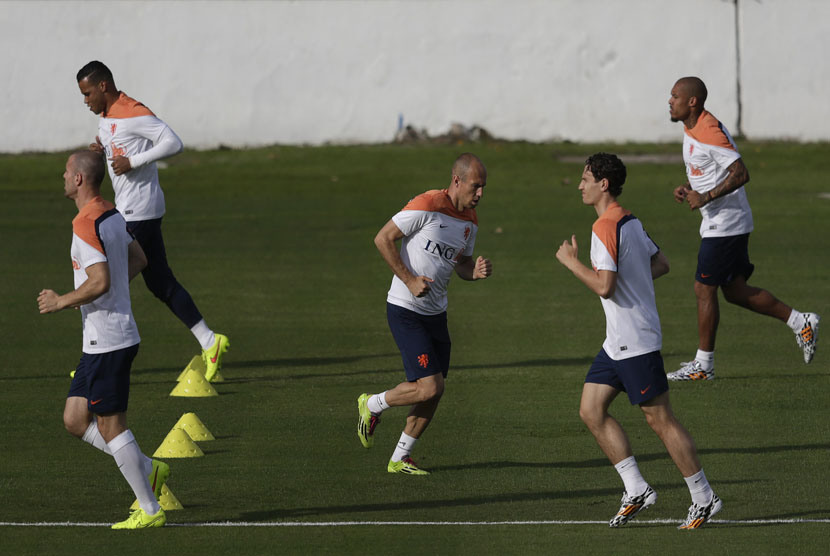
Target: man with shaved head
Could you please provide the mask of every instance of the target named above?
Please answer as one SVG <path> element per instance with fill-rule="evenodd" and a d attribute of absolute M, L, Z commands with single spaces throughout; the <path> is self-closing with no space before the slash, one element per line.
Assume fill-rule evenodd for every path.
<path fill-rule="evenodd" d="M 139 529 L 164 526 L 167 517 L 156 501 L 169 474 L 169 465 L 143 455 L 127 423 L 126 412 L 129 398 L 131 365 L 138 351 L 140 339 L 131 308 L 129 281 L 145 267 L 147 262 L 141 247 L 128 231 L 125 220 L 112 204 L 100 197 L 100 186 L 105 173 L 103 157 L 89 150 L 74 153 L 67 161 L 64 174 L 64 195 L 75 202 L 79 212 L 72 222 L 73 232 L 71 250 L 75 289 L 61 296 L 51 289 L 42 289 L 37 298 L 40 314 L 53 313 L 69 308 L 80 309 L 83 327 L 82 355 L 72 379 L 64 410 L 64 425 L 68 432 L 113 457 L 121 472 L 136 496 L 139 507 L 127 520 L 114 524 L 113 529 Z"/>
<path fill-rule="evenodd" d="M 390 407 L 411 406 L 404 430 L 387 467 L 387 472 L 415 475 L 427 475 L 410 456 L 413 447 L 432 419 L 444 390 L 444 384 L 449 368 L 451 344 L 447 324 L 447 287 L 453 271 L 466 281 L 486 279 L 492 272 L 491 261 L 480 256 L 475 261 L 472 257 L 478 227 L 475 209 L 480 201 L 487 179 L 487 171 L 480 159 L 471 153 L 464 153 L 458 157 L 453 165 L 450 185 L 447 189 L 428 191 L 414 198 L 379 231 L 375 238 L 375 245 L 394 274 L 387 298 L 387 317 L 390 328 L 401 353 L 407 380 L 389 390 L 373 395 L 361 394 L 358 399 L 358 436 L 365 449 L 373 445 L 374 433 L 382 412 Z M 401 240 L 400 252 L 395 246 Z"/>
<path fill-rule="evenodd" d="M 672 88 L 669 103 L 671 121 L 684 124 L 683 157 L 689 181 L 673 190 L 677 203 L 686 203 L 691 210 L 699 210 L 702 217 L 700 246 L 694 288 L 697 300 L 699 344 L 694 360 L 680 364 L 680 369 L 667 375 L 670 380 L 714 380 L 714 348 L 719 316 L 718 288 L 728 302 L 783 321 L 791 328 L 802 351 L 805 363 L 811 363 L 816 349 L 820 316 L 814 313 L 802 313 L 780 301 L 767 290 L 751 286 L 747 282 L 755 268 L 748 256 L 748 238 L 753 229 L 753 220 L 745 189 L 749 174 L 735 143 L 725 126 L 703 107 L 709 91 L 699 77 L 685 77 L 678 80 Z"/>

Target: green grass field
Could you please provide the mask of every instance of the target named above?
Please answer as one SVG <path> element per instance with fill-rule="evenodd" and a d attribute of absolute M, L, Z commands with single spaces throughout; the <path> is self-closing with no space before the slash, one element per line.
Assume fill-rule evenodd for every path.
<path fill-rule="evenodd" d="M 116 554 L 437 553 L 688 554 L 825 554 L 830 530 L 830 487 L 826 478 L 830 447 L 830 347 L 825 345 L 807 367 L 786 325 L 722 303 L 715 382 L 671 385 L 674 410 L 695 438 L 707 475 L 726 505 L 713 524 L 691 534 L 675 530 L 690 504 L 686 485 L 638 410 L 621 397 L 611 409 L 627 430 L 644 475 L 660 494 L 659 503 L 625 528 L 615 531 L 602 524 L 372 525 L 379 522 L 605 521 L 616 511 L 623 485 L 579 419 L 577 409 L 584 375 L 604 336 L 604 317 L 599 301 L 554 259 L 556 247 L 575 232 L 586 262 L 594 210 L 581 204 L 577 187 L 584 157 L 600 149 L 620 153 L 630 173 L 620 202 L 638 216 L 672 263 L 672 271 L 656 283 L 668 371 L 694 354 L 697 342 L 693 283 L 700 217 L 672 201 L 671 188 L 685 180 L 678 145 L 587 146 L 498 144 L 461 146 L 279 147 L 242 151 L 186 152 L 168 161 L 161 177 L 168 201 L 164 229 L 170 263 L 211 325 L 231 338 L 218 398 L 170 398 L 178 374 L 199 348 L 189 331 L 136 280 L 132 285 L 134 311 L 143 340 L 133 371 L 129 422 L 144 452 L 152 454 L 182 413 L 194 411 L 218 439 L 201 445 L 206 457 L 169 460 L 173 473 L 168 485 L 186 509 L 168 513 L 168 524 L 366 522 L 341 527 L 174 527 L 135 533 L 80 527 L 7 525 L 64 522 L 110 523 L 124 518 L 134 498 L 111 459 L 64 432 L 60 418 L 71 371 L 80 355 L 81 323 L 76 311 L 39 316 L 35 297 L 42 287 L 64 292 L 72 287 L 69 251 L 74 204 L 62 197 L 64 154 L 0 156 L 0 233 L 3 245 L 0 393 L 2 412 L 0 463 L 0 542 L 4 554 L 77 554 L 92 546 Z M 446 187 L 453 158 L 465 149 L 478 153 L 490 170 L 480 210 L 476 252 L 494 260 L 494 274 L 490 280 L 470 284 L 455 277 L 451 286 L 449 318 L 454 345 L 452 367 L 441 408 L 413 455 L 430 477 L 393 476 L 384 471 L 406 416 L 403 407 L 385 412 L 372 450 L 363 450 L 355 434 L 357 395 L 389 389 L 403 379 L 399 356 L 385 320 L 385 296 L 392 275 L 371 242 L 377 230 L 413 196 L 425 190 Z M 756 222 L 749 249 L 757 270 L 751 281 L 800 309 L 830 316 L 830 203 L 825 168 L 830 145 L 744 143 L 740 145 L 751 175 L 748 191 Z M 667 155 L 658 163 L 638 163 L 635 154 Z M 821 523 L 750 523 L 777 520 L 826 520 Z"/>

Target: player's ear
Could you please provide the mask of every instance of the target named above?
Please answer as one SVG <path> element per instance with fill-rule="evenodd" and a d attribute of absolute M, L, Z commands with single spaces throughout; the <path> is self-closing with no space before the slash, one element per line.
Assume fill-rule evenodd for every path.
<path fill-rule="evenodd" d="M 608 191 L 609 187 L 609 182 L 607 178 L 603 178 L 600 182 L 600 187 L 601 191 L 606 192 Z"/>

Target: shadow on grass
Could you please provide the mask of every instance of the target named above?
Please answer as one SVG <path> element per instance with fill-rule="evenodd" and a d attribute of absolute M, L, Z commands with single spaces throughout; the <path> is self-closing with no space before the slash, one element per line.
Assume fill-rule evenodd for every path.
<path fill-rule="evenodd" d="M 264 521 L 335 514 L 390 512 L 418 510 L 470 506 L 501 503 L 534 502 L 550 500 L 569 501 L 587 498 L 610 497 L 616 500 L 622 490 L 617 487 L 600 489 L 580 489 L 580 490 L 509 493 L 495 495 L 436 500 L 411 500 L 404 502 L 372 503 L 335 506 L 322 506 L 299 508 L 290 508 L 245 512 L 233 519 L 240 519 L 244 521 Z M 654 485 L 655 490 L 662 491 L 687 488 L 685 484 L 681 481 L 674 484 L 664 484 Z M 723 481 L 719 484 L 738 484 L 750 481 Z"/>
<path fill-rule="evenodd" d="M 448 471 L 500 469 L 564 469 L 599 468 L 609 466 L 609 461 L 603 457 L 588 460 L 574 461 L 531 462 L 511 461 L 492 461 L 457 465 L 435 466 L 430 467 L 430 471 Z M 830 449 L 830 444 L 817 444 L 768 446 L 717 448 L 710 448 L 698 449 L 698 454 L 702 455 L 711 454 L 766 454 L 780 452 L 792 452 Z M 638 463 L 670 459 L 667 452 L 635 454 Z"/>
<path fill-rule="evenodd" d="M 403 372 L 402 367 L 387 369 L 373 369 L 350 371 L 340 371 L 294 374 L 259 375 L 255 377 L 233 377 L 235 369 L 256 368 L 275 370 L 283 368 L 324 366 L 350 363 L 377 358 L 401 357 L 396 353 L 373 355 L 336 357 L 294 358 L 233 362 L 222 368 L 226 383 L 244 383 L 289 380 L 305 380 L 335 376 L 340 377 L 382 374 Z M 479 370 L 530 367 L 573 366 L 587 367 L 593 358 L 563 358 L 561 359 L 540 359 L 488 364 L 451 365 L 451 371 Z M 172 369 L 141 369 L 133 372 L 137 375 L 156 373 L 170 373 Z"/>

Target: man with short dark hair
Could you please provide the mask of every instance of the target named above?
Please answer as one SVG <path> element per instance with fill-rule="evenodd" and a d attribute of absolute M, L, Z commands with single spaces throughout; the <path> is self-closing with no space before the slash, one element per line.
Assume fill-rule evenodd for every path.
<path fill-rule="evenodd" d="M 692 497 L 692 505 L 680 529 L 697 529 L 721 509 L 722 503 L 712 490 L 700 465 L 693 439 L 675 417 L 669 400 L 668 387 L 661 354 L 662 337 L 652 281 L 670 271 L 667 259 L 647 234 L 639 220 L 616 202 L 626 178 L 625 166 L 614 154 L 598 153 L 587 159 L 579 186 L 583 204 L 593 206 L 599 218 L 593 223 L 590 256 L 592 269 L 579 262 L 576 238 L 563 242 L 556 254 L 557 259 L 593 292 L 599 295 L 606 317 L 606 338 L 585 379 L 579 413 L 600 447 L 618 472 L 625 486 L 619 511 L 609 522 L 610 527 L 619 527 L 656 502 L 657 494 L 641 475 L 627 436 L 620 423 L 608 413 L 609 405 L 622 392 L 626 392 L 631 403 L 639 405 L 649 425 L 662 441 L 675 464 L 684 477 Z"/>
<path fill-rule="evenodd" d="M 358 436 L 363 446 L 372 447 L 375 428 L 383 411 L 396 406 L 411 406 L 406 425 L 387 467 L 387 472 L 427 476 L 427 471 L 420 469 L 410 455 L 415 444 L 430 423 L 443 393 L 450 362 L 451 343 L 447 323 L 447 287 L 453 271 L 464 280 L 484 280 L 492 274 L 492 262 L 482 257 L 472 258 L 478 227 L 476 208 L 482 196 L 487 178 L 486 168 L 478 157 L 470 153 L 463 153 L 454 163 L 449 188 L 442 190 L 432 190 L 415 197 L 380 230 L 375 238 L 375 245 L 394 273 L 387 299 L 387 319 L 394 338 L 400 350 L 407 380 L 393 388 L 375 395 L 363 394 L 358 397 Z M 395 246 L 402 239 L 400 251 Z"/>
<path fill-rule="evenodd" d="M 64 175 L 64 195 L 75 202 L 80 213 L 74 218 L 71 253 L 76 289 L 61 296 L 51 289 L 43 289 L 37 298 L 40 314 L 56 312 L 71 307 L 80 309 L 83 323 L 83 353 L 72 380 L 64 411 L 64 423 L 68 432 L 113 457 L 137 498 L 140 507 L 126 520 L 113 525 L 113 529 L 137 529 L 164 526 L 167 517 L 156 501 L 169 474 L 169 465 L 149 458 L 142 453 L 132 433 L 127 427 L 127 412 L 130 384 L 130 367 L 138 351 L 140 339 L 131 309 L 129 281 L 145 267 L 146 259 L 139 244 L 131 235 L 121 214 L 100 196 L 100 185 L 104 175 L 104 159 L 90 151 L 79 151 L 68 157 Z"/>
<path fill-rule="evenodd" d="M 820 317 L 814 313 L 802 313 L 780 301 L 768 291 L 746 284 L 755 269 L 748 256 L 748 240 L 753 228 L 753 220 L 745 189 L 749 174 L 735 143 L 725 126 L 703 107 L 709 91 L 698 77 L 685 77 L 678 80 L 672 88 L 669 101 L 671 122 L 684 122 L 683 156 L 688 179 L 685 184 L 674 189 L 674 198 L 679 203 L 685 202 L 691 210 L 699 210 L 702 217 L 700 229 L 701 240 L 694 286 L 697 302 L 699 345 L 695 358 L 668 375 L 669 381 L 714 380 L 714 349 L 719 317 L 718 288 L 722 290 L 727 301 L 752 311 L 779 319 L 791 328 L 802 351 L 805 363 L 811 363 L 816 350 Z"/>
<path fill-rule="evenodd" d="M 98 136 L 89 149 L 106 155 L 115 196 L 115 204 L 126 220 L 130 230 L 142 246 L 149 262 L 142 274 L 148 289 L 170 309 L 191 331 L 200 344 L 208 380 L 213 380 L 221 366 L 223 355 L 229 347 L 229 338 L 210 329 L 187 291 L 177 280 L 168 264 L 161 228 L 162 218 L 165 212 L 164 195 L 160 186 L 156 161 L 178 154 L 182 149 L 182 142 L 174 132 L 144 105 L 118 90 L 109 68 L 99 61 L 92 61 L 79 70 L 76 77 L 86 104 L 93 113 L 100 115 Z"/>

